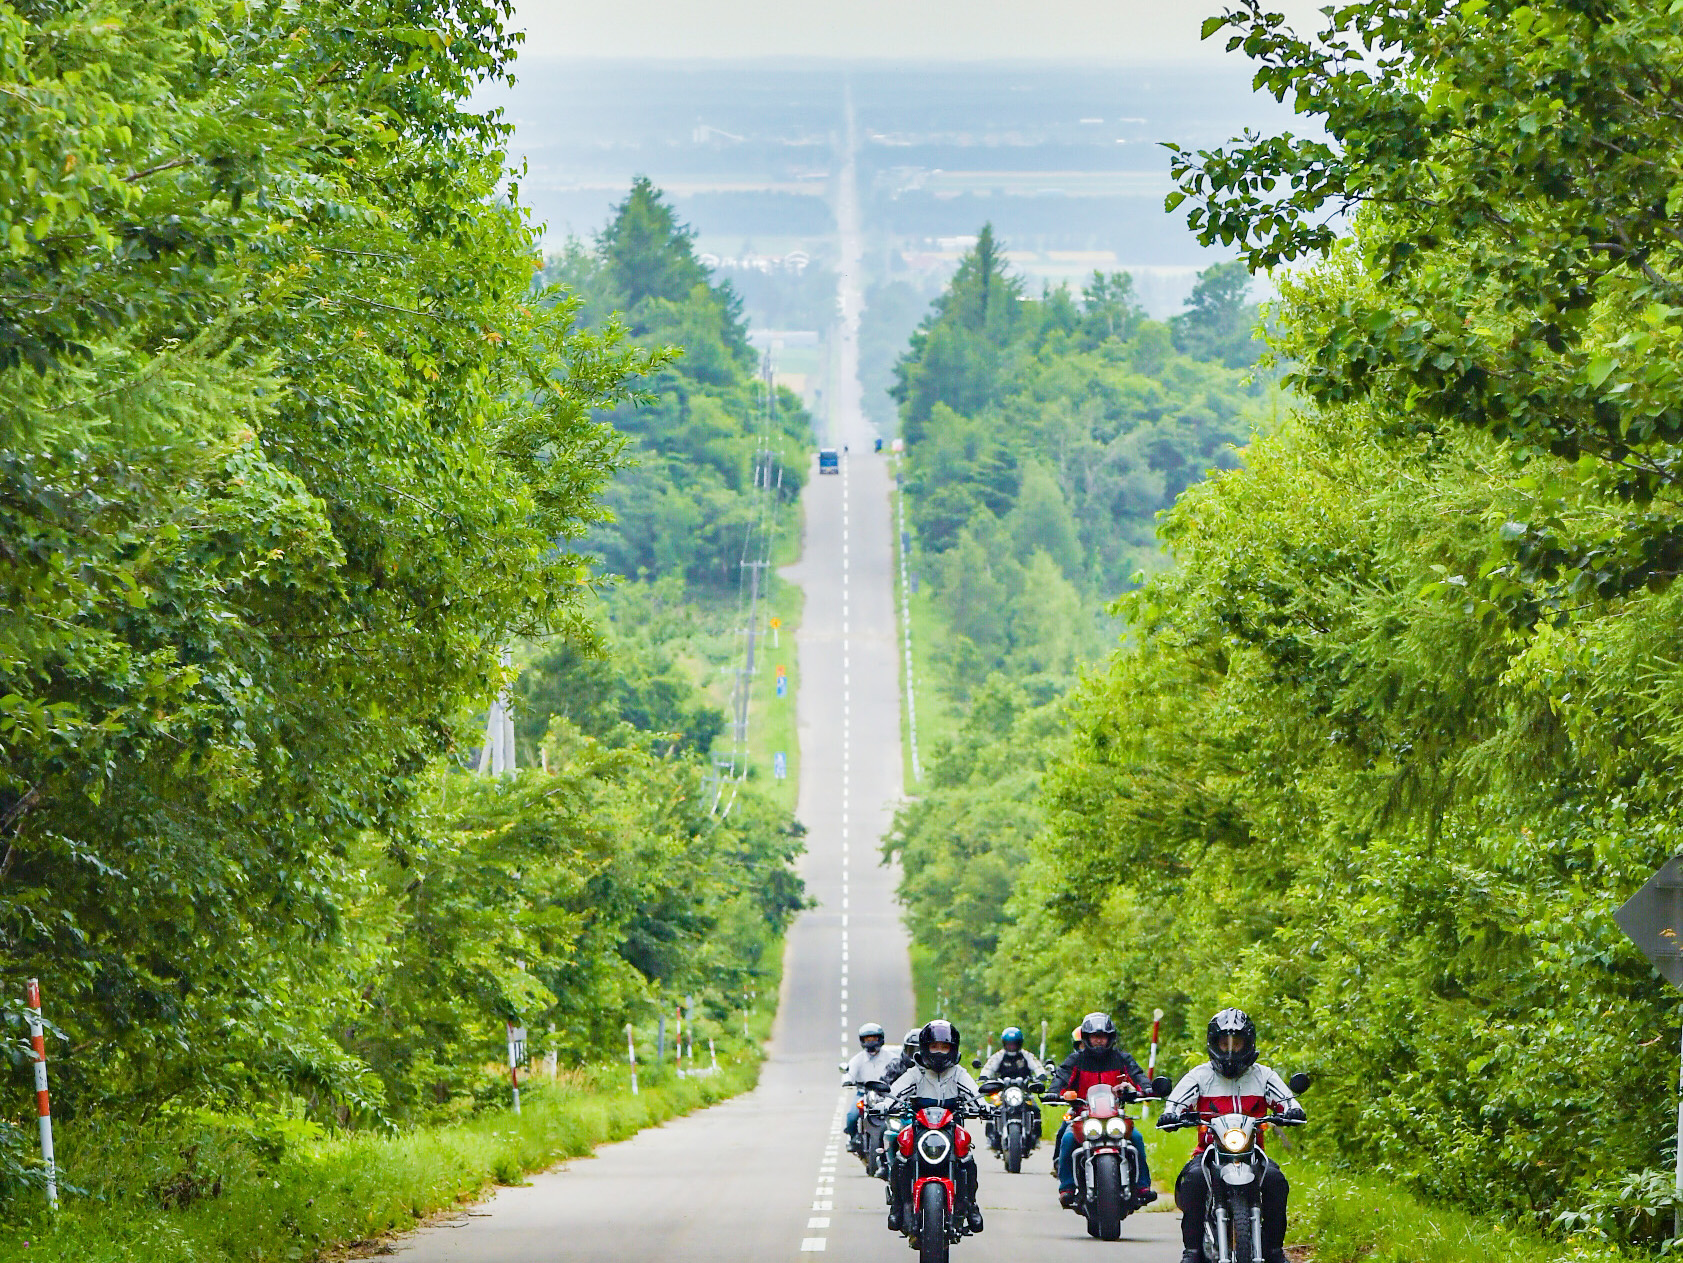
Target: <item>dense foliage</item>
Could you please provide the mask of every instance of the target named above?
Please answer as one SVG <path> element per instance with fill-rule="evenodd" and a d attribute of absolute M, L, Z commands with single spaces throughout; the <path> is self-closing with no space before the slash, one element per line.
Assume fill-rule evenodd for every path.
<path fill-rule="evenodd" d="M 551 285 L 585 297 L 584 319 L 592 326 L 623 318 L 634 342 L 651 348 L 681 345 L 684 354 L 651 381 L 654 399 L 616 410 L 612 422 L 630 441 L 634 468 L 615 480 L 604 500 L 614 519 L 595 526 L 586 543 L 611 573 L 631 577 L 679 573 L 702 591 L 736 592 L 744 539 L 760 511 L 754 489 L 754 452 L 765 434 L 778 457 L 778 503 L 792 507 L 804 480 L 811 422 L 794 393 L 779 388 L 770 409 L 747 336 L 740 301 L 728 281 L 716 284 L 693 251 L 693 235 L 646 178 L 639 178 L 591 248 L 575 240 L 544 271 Z"/>
<path fill-rule="evenodd" d="M 1174 329 L 1144 317 L 1126 274 L 1096 275 L 1078 296 L 1061 287 L 1031 300 L 1008 269 L 991 230 L 985 228 L 895 368 L 909 455 L 906 485 L 920 568 L 928 575 L 949 638 L 943 648 L 952 687 L 961 695 L 995 671 L 1069 679 L 1077 661 L 1104 652 L 1102 605 L 1155 559 L 1154 516 L 1210 466 L 1232 465 L 1232 446 L 1245 440 L 1270 388 L 1215 360 L 1177 352 L 1175 342 L 1235 354 L 1219 337 L 1229 328 L 1251 329 L 1256 315 L 1226 269 L 1212 269 Z"/>
<path fill-rule="evenodd" d="M 475 84 L 504 74 L 515 45 L 501 0 L 97 3 L 0 3 L 0 821 L 0 979 L 11 1034 L 24 977 L 40 976 L 54 1023 L 54 1103 L 62 1116 L 120 1118 L 203 1105 L 350 1119 L 402 1118 L 470 1102 L 511 1018 L 558 1039 L 568 1059 L 599 1053 L 627 1013 L 667 981 L 738 987 L 798 895 L 776 872 L 799 843 L 790 824 L 749 806 L 723 826 L 700 808 L 702 765 L 614 733 L 662 721 L 619 701 L 618 715 L 545 727 L 550 769 L 493 786 L 454 771 L 463 724 L 502 684 L 498 653 L 515 636 L 587 646 L 584 534 L 605 519 L 601 499 L 624 441 L 597 413 L 631 407 L 637 378 L 666 390 L 669 353 L 635 348 L 612 321 L 581 329 L 577 298 L 532 301 L 535 238 L 506 188 L 502 125 L 464 105 Z M 0 1123 L 0 1196 L 23 1177 L 27 1067 L 15 1044 Z M 730 313 L 703 281 L 671 319 L 728 327 Z M 705 727 L 705 704 L 671 683 L 674 704 Z M 638 320 L 664 299 L 614 292 Z"/>
<path fill-rule="evenodd" d="M 1668 1235 L 1678 999 L 1619 932 L 1609 913 L 1683 843 L 1675 764 L 1683 738 L 1677 656 L 1683 610 L 1675 580 L 1679 249 L 1675 189 L 1683 43 L 1664 10 L 1634 4 L 1370 3 L 1329 8 L 1322 37 L 1300 41 L 1257 4 L 1211 21 L 1263 64 L 1257 78 L 1325 126 L 1322 140 L 1262 137 L 1177 161 L 1183 193 L 1206 240 L 1239 243 L 1257 265 L 1319 252 L 1326 257 L 1285 289 L 1279 337 L 1305 405 L 1231 471 L 1184 491 L 1163 528 L 1178 566 L 1117 603 L 1131 641 L 1071 702 L 1069 734 L 1051 746 L 1040 805 L 1045 814 L 988 961 L 973 962 L 971 1001 L 982 1012 L 1065 1015 L 1104 1002 L 1138 1033 L 1155 1005 L 1170 1010 L 1171 1047 L 1193 1059 L 1208 1011 L 1236 1000 L 1260 1016 L 1267 1061 L 1318 1071 L 1312 1144 L 1357 1168 L 1397 1177 L 1434 1196 L 1651 1247 Z M 1348 241 L 1322 227 L 1329 210 L 1354 211 Z"/>
<path fill-rule="evenodd" d="M 1247 379 L 1260 348 L 1252 339 L 1259 312 L 1247 302 L 1243 265 L 1215 265 L 1201 276 L 1185 312 L 1167 324 L 1149 321 L 1134 301 L 1128 275 L 1095 276 L 1078 297 L 1060 289 L 1033 301 L 1002 268 L 995 237 L 986 228 L 897 367 L 910 446 L 905 483 L 918 564 L 928 576 L 937 620 L 934 666 L 947 697 L 964 702 L 962 720 L 949 746 L 935 750 L 920 798 L 902 811 L 889 847 L 905 865 L 902 893 L 913 935 L 933 961 L 943 989 L 966 1018 L 992 1012 L 997 989 L 988 978 L 1010 895 L 1030 860 L 1031 842 L 1044 826 L 1039 787 L 1059 734 L 1066 693 L 1081 663 L 1098 660 L 1110 645 L 1103 607 L 1140 567 L 1158 567 L 1155 515 L 1209 466 L 1233 464 L 1232 450 L 1272 405 L 1271 388 Z"/>

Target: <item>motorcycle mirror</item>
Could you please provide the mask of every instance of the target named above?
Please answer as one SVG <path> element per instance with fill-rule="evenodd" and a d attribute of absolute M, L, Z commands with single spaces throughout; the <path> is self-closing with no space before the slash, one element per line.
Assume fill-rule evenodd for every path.
<path fill-rule="evenodd" d="M 839 1062 L 837 1067 L 839 1072 L 845 1073 L 849 1064 L 845 1062 Z"/>
<path fill-rule="evenodd" d="M 1288 1082 L 1288 1087 L 1294 1095 L 1301 1094 L 1311 1086 L 1311 1078 L 1307 1073 L 1299 1071 L 1291 1076 Z"/>
<path fill-rule="evenodd" d="M 980 1058 L 973 1058 L 971 1064 L 973 1068 L 980 1069 L 983 1063 Z"/>
<path fill-rule="evenodd" d="M 1160 1098 L 1166 1098 L 1173 1089 L 1173 1084 L 1171 1079 L 1165 1076 L 1156 1076 L 1151 1082 L 1152 1094 Z"/>

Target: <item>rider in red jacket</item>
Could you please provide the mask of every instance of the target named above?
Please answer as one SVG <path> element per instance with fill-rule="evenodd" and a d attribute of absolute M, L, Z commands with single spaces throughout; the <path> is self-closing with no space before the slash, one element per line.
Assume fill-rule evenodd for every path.
<path fill-rule="evenodd" d="M 1118 1046 L 1116 1027 L 1107 1014 L 1096 1012 L 1087 1015 L 1079 1029 L 1081 1044 L 1059 1067 L 1050 1086 L 1051 1091 L 1069 1100 L 1083 1099 L 1088 1088 L 1095 1084 L 1126 1085 L 1143 1095 L 1150 1092 L 1146 1072 L 1132 1056 Z M 1075 1130 L 1066 1124 L 1057 1141 L 1058 1172 L 1060 1201 L 1066 1208 L 1073 1205 L 1077 1192 L 1074 1171 Z M 1143 1138 L 1136 1127 L 1130 1138 L 1136 1155 L 1139 1178 L 1138 1194 L 1145 1203 L 1157 1200 L 1152 1188 Z"/>

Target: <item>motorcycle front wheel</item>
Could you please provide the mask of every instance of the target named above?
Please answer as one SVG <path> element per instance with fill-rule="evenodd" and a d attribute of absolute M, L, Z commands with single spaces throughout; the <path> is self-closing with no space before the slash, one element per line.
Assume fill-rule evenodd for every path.
<path fill-rule="evenodd" d="M 945 1185 L 932 1182 L 924 1187 L 919 1215 L 919 1251 L 920 1263 L 949 1263 L 948 1210 Z"/>
<path fill-rule="evenodd" d="M 1094 1158 L 1092 1169 L 1093 1187 L 1093 1200 L 1091 1218 L 1101 1240 L 1116 1241 L 1120 1237 L 1122 1217 L 1122 1176 L 1119 1155 L 1102 1153 Z"/>
<path fill-rule="evenodd" d="M 1015 1174 L 1020 1172 L 1023 1153 L 1023 1129 L 1020 1121 L 1013 1120 L 1008 1122 L 1004 1150 L 1004 1164 L 1006 1172 Z"/>
<path fill-rule="evenodd" d="M 1257 1256 L 1256 1245 L 1253 1234 L 1253 1224 L 1246 1208 L 1237 1208 L 1232 1220 L 1233 1251 L 1231 1256 L 1235 1263 L 1252 1263 Z"/>

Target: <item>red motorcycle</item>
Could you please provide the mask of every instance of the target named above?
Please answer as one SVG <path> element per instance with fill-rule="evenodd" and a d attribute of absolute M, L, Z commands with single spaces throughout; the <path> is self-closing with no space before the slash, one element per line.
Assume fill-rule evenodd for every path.
<path fill-rule="evenodd" d="M 931 1106 L 914 1112 L 910 1124 L 901 1128 L 895 1139 L 893 1160 L 896 1168 L 890 1173 L 889 1198 L 903 1198 L 909 1189 L 910 1204 L 901 1203 L 899 1223 L 908 1243 L 919 1251 L 920 1263 L 948 1263 L 950 1246 L 968 1232 L 963 1215 L 959 1212 L 961 1165 L 971 1152 L 972 1139 L 955 1110 Z"/>

